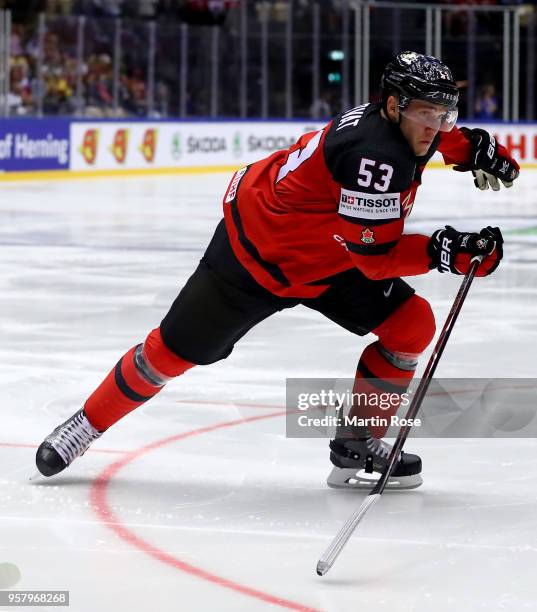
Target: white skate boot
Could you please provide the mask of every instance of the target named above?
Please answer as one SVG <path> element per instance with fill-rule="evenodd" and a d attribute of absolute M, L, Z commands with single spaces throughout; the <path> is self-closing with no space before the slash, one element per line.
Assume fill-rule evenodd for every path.
<path fill-rule="evenodd" d="M 38 448 L 36 455 L 36 467 L 43 476 L 51 476 L 60 472 L 70 465 L 76 458 L 84 454 L 94 440 L 98 439 L 102 433 L 96 430 L 87 418 L 83 409 L 81 409 L 56 428 L 45 439 Z"/>

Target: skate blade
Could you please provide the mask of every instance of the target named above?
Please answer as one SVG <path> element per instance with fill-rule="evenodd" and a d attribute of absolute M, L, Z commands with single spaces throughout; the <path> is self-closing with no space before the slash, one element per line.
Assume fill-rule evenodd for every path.
<path fill-rule="evenodd" d="M 340 468 L 334 467 L 329 475 L 327 479 L 327 485 L 332 488 L 347 489 L 356 489 L 371 490 L 376 484 L 380 475 L 378 474 L 367 474 L 362 470 L 357 472 L 354 468 Z M 385 489 L 396 490 L 407 490 L 417 488 L 423 484 L 423 480 L 420 474 L 408 476 L 391 477 L 386 485 Z"/>
<path fill-rule="evenodd" d="M 31 482 L 32 482 L 46 478 L 37 470 L 34 474 L 30 476 L 28 480 Z"/>

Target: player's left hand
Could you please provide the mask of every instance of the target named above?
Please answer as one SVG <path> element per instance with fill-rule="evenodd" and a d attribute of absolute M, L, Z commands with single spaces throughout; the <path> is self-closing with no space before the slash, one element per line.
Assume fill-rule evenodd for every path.
<path fill-rule="evenodd" d="M 495 191 L 500 191 L 500 181 L 506 187 L 511 187 L 514 181 L 519 175 L 520 168 L 515 159 L 511 157 L 506 148 L 497 142 L 495 138 L 485 130 L 480 128 L 470 129 L 464 127 L 460 129 L 471 144 L 471 156 L 468 163 L 454 166 L 454 170 L 461 171 L 472 171 L 475 186 L 483 191 L 490 187 Z"/>

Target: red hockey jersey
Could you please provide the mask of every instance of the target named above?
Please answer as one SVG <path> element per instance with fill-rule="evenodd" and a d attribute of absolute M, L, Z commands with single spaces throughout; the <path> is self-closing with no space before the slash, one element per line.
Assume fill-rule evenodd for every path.
<path fill-rule="evenodd" d="M 259 283 L 274 294 L 284 297 L 316 297 L 326 289 L 323 279 L 355 266 L 373 280 L 428 273 L 430 260 L 426 251 L 429 236 L 403 233 L 405 219 L 411 212 L 423 169 L 436 150 L 441 152 L 446 163 L 466 163 L 470 155 L 470 143 L 458 129 L 438 134 L 425 157 L 416 157 L 398 126 L 381 117 L 381 104 L 367 104 L 338 115 L 324 129 L 303 135 L 290 149 L 278 152 L 235 173 L 224 197 L 224 216 L 232 248 L 241 263 Z"/>

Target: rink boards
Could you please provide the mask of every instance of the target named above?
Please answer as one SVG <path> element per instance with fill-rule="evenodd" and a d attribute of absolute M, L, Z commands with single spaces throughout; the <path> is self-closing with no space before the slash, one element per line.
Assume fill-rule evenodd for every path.
<path fill-rule="evenodd" d="M 251 163 L 292 145 L 305 133 L 321 129 L 327 123 L 318 121 L 187 121 L 168 120 L 144 121 L 121 120 L 79 121 L 66 118 L 49 119 L 13 119 L 5 121 L 0 128 L 0 177 L 9 180 L 24 178 L 30 179 L 65 178 L 83 176 L 134 175 L 231 171 L 247 163 Z M 494 133 L 524 167 L 537 167 L 537 124 L 467 124 L 473 127 L 482 127 Z M 435 154 L 429 166 L 443 167 L 441 154 Z"/>

